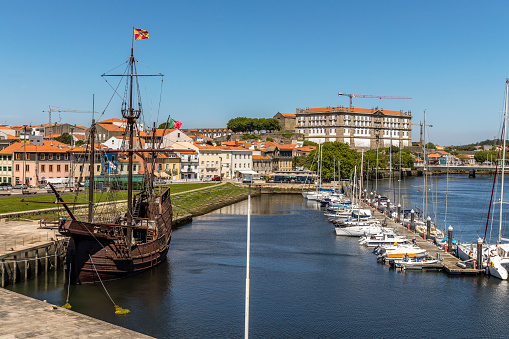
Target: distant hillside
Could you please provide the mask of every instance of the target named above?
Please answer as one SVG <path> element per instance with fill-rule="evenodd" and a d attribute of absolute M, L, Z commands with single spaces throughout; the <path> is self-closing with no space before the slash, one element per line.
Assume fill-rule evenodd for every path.
<path fill-rule="evenodd" d="M 502 141 L 499 139 L 489 139 L 475 143 L 464 145 L 462 146 L 474 146 L 495 145 L 501 145 Z M 506 144 L 509 145 L 509 142 L 507 141 L 506 140 Z"/>

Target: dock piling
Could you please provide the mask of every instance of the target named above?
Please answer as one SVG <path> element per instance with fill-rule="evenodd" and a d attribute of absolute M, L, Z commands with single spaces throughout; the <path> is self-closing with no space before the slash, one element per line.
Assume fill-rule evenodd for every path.
<path fill-rule="evenodd" d="M 482 269 L 482 246 L 483 240 L 480 238 L 478 238 L 477 243 L 477 261 L 479 264 L 479 269 Z"/>
<path fill-rule="evenodd" d="M 411 212 L 410 221 L 410 229 L 413 231 L 415 231 L 415 212 L 412 208 Z"/>
<path fill-rule="evenodd" d="M 450 225 L 448 228 L 448 246 L 451 251 L 452 249 L 453 243 L 452 239 L 453 241 L 453 227 Z"/>
<path fill-rule="evenodd" d="M 5 286 L 5 259 L 1 259 L 1 287 L 4 288 Z"/>
<path fill-rule="evenodd" d="M 28 252 L 25 251 L 25 258 L 24 263 L 25 261 L 24 265 L 25 263 L 24 271 L 25 275 L 24 280 L 26 281 L 28 278 L 28 272 L 29 274 L 28 270 L 29 266 L 28 256 Z"/>

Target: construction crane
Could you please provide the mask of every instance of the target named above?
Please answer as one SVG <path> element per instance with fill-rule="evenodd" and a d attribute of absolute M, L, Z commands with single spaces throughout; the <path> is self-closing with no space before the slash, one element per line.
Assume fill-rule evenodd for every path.
<path fill-rule="evenodd" d="M 49 105 L 49 110 L 47 111 L 41 111 L 49 114 L 49 132 L 50 140 L 52 140 L 51 136 L 52 134 L 52 129 L 51 116 L 52 112 L 63 112 L 82 113 L 95 113 L 91 111 L 83 111 L 71 109 L 63 108 L 55 106 Z"/>
<path fill-rule="evenodd" d="M 374 95 L 354 94 L 348 94 L 340 92 L 339 91 L 338 96 L 348 96 L 350 99 L 350 110 L 352 107 L 352 99 L 353 97 L 364 98 L 369 98 L 388 99 L 412 99 L 408 97 L 390 96 L 380 96 Z"/>

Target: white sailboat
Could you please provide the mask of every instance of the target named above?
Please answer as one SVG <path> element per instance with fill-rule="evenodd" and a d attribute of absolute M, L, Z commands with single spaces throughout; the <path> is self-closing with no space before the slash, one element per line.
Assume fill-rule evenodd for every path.
<path fill-rule="evenodd" d="M 508 268 L 509 266 L 509 243 L 502 243 L 502 241 L 509 241 L 509 239 L 502 238 L 503 205 L 504 203 L 504 185 L 505 163 L 506 134 L 507 130 L 508 97 L 509 83 L 509 79 L 506 79 L 505 102 L 503 130 L 502 133 L 503 146 L 502 151 L 501 178 L 500 182 L 501 186 L 500 193 L 500 198 L 499 221 L 498 239 L 496 245 L 491 245 L 483 246 L 482 263 L 480 267 L 486 266 L 486 272 L 490 275 L 503 280 L 507 280 L 509 276 Z M 457 246 L 458 250 L 458 256 L 463 260 L 472 260 L 477 259 L 477 244 L 465 243 Z"/>
<path fill-rule="evenodd" d="M 503 215 L 504 193 L 505 159 L 506 142 L 507 122 L 508 105 L 509 85 L 509 79 L 506 79 L 505 104 L 504 116 L 503 133 L 502 132 L 503 139 L 501 177 L 500 202 L 499 219 L 499 225 L 498 240 L 496 246 L 490 246 L 488 250 L 488 260 L 487 273 L 502 280 L 507 280 L 509 275 L 507 265 L 509 265 L 509 244 L 507 243 L 503 244 L 502 241 L 509 241 L 509 239 L 502 238 L 502 225 Z"/>

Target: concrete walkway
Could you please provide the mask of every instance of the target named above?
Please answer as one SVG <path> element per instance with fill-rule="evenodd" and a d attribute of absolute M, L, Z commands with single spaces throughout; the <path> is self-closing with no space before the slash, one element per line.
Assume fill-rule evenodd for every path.
<path fill-rule="evenodd" d="M 25 249 L 31 248 L 35 246 L 53 242 L 52 239 L 56 239 L 57 230 L 39 228 L 39 221 L 8 221 L 6 222 L 0 222 L 0 256 Z"/>
<path fill-rule="evenodd" d="M 0 305 L 2 305 L 0 312 L 0 339 L 21 338 L 139 338 L 153 338 L 127 329 L 68 310 L 58 307 L 53 308 L 53 305 L 10 291 L 0 288 Z"/>

